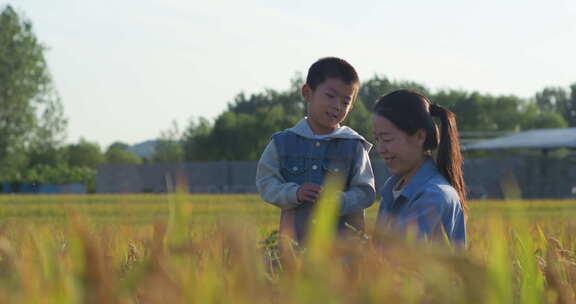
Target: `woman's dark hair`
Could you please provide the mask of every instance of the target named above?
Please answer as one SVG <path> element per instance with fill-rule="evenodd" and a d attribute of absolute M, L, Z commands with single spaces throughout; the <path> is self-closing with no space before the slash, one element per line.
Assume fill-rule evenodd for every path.
<path fill-rule="evenodd" d="M 466 192 L 463 178 L 462 167 L 462 159 L 455 116 L 452 112 L 441 106 L 434 104 L 425 96 L 416 92 L 408 90 L 397 90 L 379 98 L 374 107 L 375 114 L 379 115 L 391 121 L 396 127 L 410 135 L 414 134 L 420 129 L 424 130 L 426 134 L 424 145 L 424 151 L 432 151 L 437 149 L 436 163 L 439 170 L 448 181 L 456 190 L 460 198 L 463 210 L 466 210 Z M 438 118 L 440 122 L 440 131 L 439 133 L 433 118 L 434 117 Z"/>

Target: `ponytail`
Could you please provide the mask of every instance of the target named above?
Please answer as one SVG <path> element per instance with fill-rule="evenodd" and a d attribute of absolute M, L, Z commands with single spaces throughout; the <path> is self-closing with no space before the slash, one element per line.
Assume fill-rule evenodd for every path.
<path fill-rule="evenodd" d="M 456 190 L 460 198 L 462 208 L 466 213 L 467 209 L 466 196 L 466 191 L 464 182 L 462 169 L 463 159 L 461 154 L 458 136 L 457 124 L 453 113 L 445 108 L 436 104 L 430 103 L 429 109 L 431 117 L 437 117 L 440 121 L 440 140 L 438 145 L 436 161 L 438 169 L 448 181 Z"/>
<path fill-rule="evenodd" d="M 432 151 L 437 151 L 436 164 L 440 172 L 453 187 L 457 192 L 460 199 L 462 209 L 466 214 L 467 209 L 466 198 L 466 191 L 463 177 L 462 166 L 463 162 L 459 143 L 457 126 L 454 114 L 445 108 L 441 106 L 434 104 L 425 96 L 416 92 L 408 90 L 398 90 L 380 97 L 374 107 L 374 113 L 390 120 L 397 127 L 411 136 L 421 129 L 426 132 L 426 138 L 423 144 L 423 148 L 425 152 Z M 435 116 L 440 122 L 440 131 L 438 131 L 437 125 L 434 120 Z"/>

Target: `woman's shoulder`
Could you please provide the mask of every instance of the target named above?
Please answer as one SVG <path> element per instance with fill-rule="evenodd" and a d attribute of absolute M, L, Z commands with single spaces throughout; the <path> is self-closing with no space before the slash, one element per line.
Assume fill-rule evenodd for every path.
<path fill-rule="evenodd" d="M 433 200 L 439 203 L 459 203 L 459 197 L 458 193 L 454 187 L 439 173 L 431 177 L 421 188 L 419 197 L 424 198 L 428 198 Z"/>

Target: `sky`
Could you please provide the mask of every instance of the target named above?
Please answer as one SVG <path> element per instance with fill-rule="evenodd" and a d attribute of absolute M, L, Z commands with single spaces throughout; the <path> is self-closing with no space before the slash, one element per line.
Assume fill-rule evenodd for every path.
<path fill-rule="evenodd" d="M 450 0 L 422 1 L 409 0 L 303 1 L 245 0 L 241 1 L 113 0 L 0 0 L 0 5 L 10 4 L 32 22 L 37 37 L 47 48 L 45 55 L 55 85 L 62 100 L 68 121 L 67 142 L 76 142 L 81 138 L 98 143 L 104 148 L 116 141 L 134 144 L 157 137 L 176 121 L 183 130 L 193 118 L 204 117 L 212 120 L 224 111 L 238 93 L 258 93 L 267 88 L 286 90 L 297 73 L 305 74 L 310 64 L 321 57 L 334 56 L 344 58 L 356 67 L 361 79 L 367 80 L 377 74 L 391 79 L 416 81 L 433 90 L 459 89 L 496 95 L 507 94 L 528 98 L 548 85 L 566 87 L 576 82 L 576 0 L 486 0 L 482 1 Z"/>

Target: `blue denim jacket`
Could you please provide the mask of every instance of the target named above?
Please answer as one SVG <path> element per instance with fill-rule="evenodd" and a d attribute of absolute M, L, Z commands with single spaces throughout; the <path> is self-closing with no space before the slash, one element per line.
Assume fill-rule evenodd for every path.
<path fill-rule="evenodd" d="M 307 182 L 323 185 L 326 176 L 332 173 L 345 175 L 345 190 L 349 187 L 356 154 L 357 146 L 362 144 L 356 139 L 335 139 L 328 141 L 311 140 L 289 131 L 284 131 L 276 134 L 272 137 L 276 147 L 280 163 L 280 171 L 286 182 L 292 182 L 300 185 Z M 310 203 L 304 203 L 293 209 L 282 210 L 281 227 L 293 230 L 296 240 L 301 241 L 305 236 L 314 205 Z M 364 231 L 364 217 L 363 208 L 350 214 L 339 217 L 338 226 L 339 231 L 345 231 L 347 223 L 360 231 Z M 294 227 L 285 227 L 289 225 Z"/>
<path fill-rule="evenodd" d="M 281 208 L 281 214 L 280 227 L 281 233 L 293 233 L 297 241 L 302 241 L 309 223 L 313 204 L 298 201 L 296 195 L 298 187 L 305 182 L 310 182 L 322 185 L 327 174 L 334 173 L 342 173 L 346 178 L 346 183 L 341 195 L 341 203 L 339 223 L 339 228 L 343 231 L 346 223 L 363 230 L 364 209 L 369 207 L 375 200 L 374 178 L 368 154 L 371 145 L 364 138 L 348 127 L 343 127 L 336 133 L 320 138 L 314 135 L 305 118 L 294 127 L 275 134 L 263 153 L 258 164 L 256 183 L 259 193 L 265 201 Z"/>
<path fill-rule="evenodd" d="M 454 243 L 466 244 L 466 232 L 464 216 L 458 194 L 439 171 L 433 160 L 428 158 L 403 188 L 399 196 L 394 201 L 393 189 L 400 177 L 393 176 L 388 179 L 381 190 L 382 199 L 377 218 L 377 228 L 390 227 L 394 231 L 405 233 L 408 227 L 412 225 L 417 228 L 420 236 L 430 238 L 442 228 L 450 240 Z"/>

